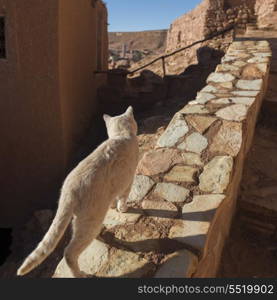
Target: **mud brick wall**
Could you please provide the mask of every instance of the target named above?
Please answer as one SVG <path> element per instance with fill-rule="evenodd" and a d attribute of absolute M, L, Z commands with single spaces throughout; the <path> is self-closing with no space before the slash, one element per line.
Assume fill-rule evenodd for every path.
<path fill-rule="evenodd" d="M 242 30 L 246 29 L 246 25 L 254 16 L 253 2 L 237 1 L 235 3 L 222 0 L 218 1 L 212 0 L 203 0 L 195 9 L 175 20 L 172 24 L 168 33 L 166 50 L 168 53 L 180 48 L 186 47 L 196 41 L 201 40 L 211 35 L 221 31 L 233 25 Z M 233 38 L 231 33 L 223 36 L 218 36 L 211 41 L 200 44 L 167 59 L 167 70 L 169 74 L 174 74 L 179 73 L 185 69 L 190 64 L 197 63 L 196 55 L 195 54 L 197 49 L 206 46 L 218 50 L 226 52 L 227 49 L 230 43 L 229 40 Z"/>
<path fill-rule="evenodd" d="M 266 91 L 271 58 L 271 50 L 267 41 L 234 41 L 215 72 L 208 77 L 206 86 L 198 93 L 197 97 L 175 115 L 165 131 L 159 138 L 155 149 L 145 153 L 140 161 L 128 202 L 129 209 L 127 213 L 121 214 L 111 208 L 105 218 L 100 239 L 93 242 L 79 258 L 79 263 L 83 271 L 103 277 L 154 277 L 158 278 L 193 277 L 216 277 L 222 251 L 236 206 L 238 189 L 240 184 L 245 158 L 251 146 L 256 120 Z M 57 268 L 54 277 L 73 277 L 63 259 Z"/>
<path fill-rule="evenodd" d="M 258 21 L 259 25 L 263 25 L 263 24 L 266 20 L 266 19 L 272 12 L 277 11 L 277 1 L 275 0 L 256 0 L 255 11 L 255 12 L 258 17 Z"/>
<path fill-rule="evenodd" d="M 167 41 L 167 51 L 170 51 L 180 47 L 184 47 L 198 40 L 200 40 L 209 35 L 223 30 L 231 24 L 236 24 L 240 27 L 245 29 L 245 26 L 254 14 L 254 9 L 252 4 L 251 6 L 248 2 L 236 1 L 236 3 L 227 2 L 222 0 L 218 1 L 212 0 L 205 0 L 193 10 L 177 19 L 173 22 L 169 31 Z"/>
<path fill-rule="evenodd" d="M 236 25 L 238 29 L 245 30 L 247 25 L 254 17 L 254 10 L 255 0 L 203 0 L 196 8 L 176 19 L 171 25 L 167 35 L 166 49 L 166 53 L 170 53 L 178 49 L 188 46 L 197 41 L 202 40 L 211 35 L 228 28 L 231 25 Z M 181 74 L 191 64 L 199 63 L 196 53 L 199 48 L 206 47 L 220 51 L 226 52 L 233 39 L 232 30 L 209 41 L 199 44 L 166 59 L 166 71 L 167 75 L 172 75 Z M 146 68 L 159 75 L 163 74 L 161 60 Z M 133 70 L 151 61 L 155 57 L 151 57 L 141 61 L 132 67 Z"/>
<path fill-rule="evenodd" d="M 185 14 L 174 21 L 171 25 L 167 38 L 167 51 L 171 51 L 179 47 L 184 47 L 191 44 L 195 41 L 203 39 L 203 32 L 205 27 L 206 19 L 206 13 L 209 8 L 209 1 L 205 0 L 200 4 L 193 10 Z"/>

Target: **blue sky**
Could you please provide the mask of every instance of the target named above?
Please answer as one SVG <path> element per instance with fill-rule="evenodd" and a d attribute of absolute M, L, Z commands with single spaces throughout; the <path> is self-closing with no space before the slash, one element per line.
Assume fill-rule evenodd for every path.
<path fill-rule="evenodd" d="M 173 20 L 194 8 L 198 4 L 203 0 L 104 0 L 107 4 L 109 15 L 109 31 L 140 31 L 145 30 L 168 29 Z"/>

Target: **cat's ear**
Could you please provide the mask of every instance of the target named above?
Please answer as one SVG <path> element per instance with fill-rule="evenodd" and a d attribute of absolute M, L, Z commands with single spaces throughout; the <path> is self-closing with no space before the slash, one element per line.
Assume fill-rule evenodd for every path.
<path fill-rule="evenodd" d="M 107 122 L 111 119 L 111 116 L 110 116 L 106 114 L 104 114 L 103 117 L 104 121 Z"/>
<path fill-rule="evenodd" d="M 133 115 L 133 107 L 131 106 L 130 105 L 126 111 L 126 114 L 129 115 Z"/>

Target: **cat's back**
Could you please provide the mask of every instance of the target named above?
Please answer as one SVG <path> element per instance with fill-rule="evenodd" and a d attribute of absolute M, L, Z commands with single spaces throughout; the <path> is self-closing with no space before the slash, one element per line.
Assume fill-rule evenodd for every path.
<path fill-rule="evenodd" d="M 120 159 L 126 160 L 130 157 L 136 157 L 138 153 L 138 145 L 137 136 L 131 137 L 121 137 L 109 139 L 102 144 L 93 152 L 82 162 L 80 164 L 81 170 L 84 164 L 84 166 L 88 165 L 93 168 L 100 168 L 110 164 L 111 163 L 115 163 Z"/>
<path fill-rule="evenodd" d="M 108 139 L 99 146 L 87 157 L 77 165 L 75 169 L 73 169 L 66 179 L 64 185 L 73 187 L 80 186 L 80 181 L 83 185 L 87 184 L 93 180 L 96 180 L 100 177 L 108 177 L 111 172 L 115 173 L 120 169 L 128 168 L 127 169 L 136 167 L 138 159 L 138 145 L 137 136 L 132 136 L 134 137 L 126 138 L 123 137 L 119 138 Z"/>

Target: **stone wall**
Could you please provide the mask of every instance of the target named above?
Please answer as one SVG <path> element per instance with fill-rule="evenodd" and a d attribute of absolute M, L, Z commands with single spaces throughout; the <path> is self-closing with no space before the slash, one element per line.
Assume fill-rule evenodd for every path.
<path fill-rule="evenodd" d="M 227 9 L 234 7 L 235 7 L 245 4 L 251 9 L 254 9 L 255 5 L 255 1 L 257 0 L 224 0 L 224 8 Z"/>
<path fill-rule="evenodd" d="M 196 99 L 192 101 L 175 115 L 165 131 L 159 138 L 155 149 L 145 153 L 138 165 L 137 172 L 128 201 L 129 209 L 127 214 L 121 214 L 112 209 L 108 213 L 105 219 L 100 241 L 95 241 L 84 251 L 79 260 L 81 268 L 88 273 L 106 277 L 216 277 L 222 251 L 236 206 L 236 200 L 245 158 L 251 146 L 257 117 L 267 88 L 271 54 L 269 43 L 265 41 L 236 41 L 230 46 L 226 55 L 214 73 L 210 74 L 206 87 L 199 92 Z M 71 277 L 70 272 L 62 259 L 53 277 Z"/>
<path fill-rule="evenodd" d="M 225 29 L 232 25 L 236 24 L 238 28 L 243 30 L 246 29 L 246 24 L 250 21 L 254 14 L 253 6 L 253 2 L 237 1 L 235 3 L 222 0 L 218 1 L 212 0 L 204 0 L 203 2 L 190 12 L 182 16 L 173 22 L 168 33 L 166 52 L 171 52 L 179 48 L 185 47 L 199 40 L 204 39 L 209 36 Z M 167 59 L 167 68 L 170 74 L 175 74 L 186 68 L 189 64 L 196 63 L 196 53 L 197 49 L 206 46 L 225 52 L 229 45 L 230 35 L 226 34 L 215 38 L 211 41 L 203 43 Z"/>
<path fill-rule="evenodd" d="M 169 31 L 167 41 L 167 51 L 171 51 L 188 45 L 209 35 L 225 29 L 231 24 L 236 24 L 240 28 L 246 28 L 247 23 L 254 14 L 254 9 L 253 2 L 237 1 L 235 3 L 222 0 L 218 1 L 212 0 L 204 0 L 203 2 L 190 12 L 182 16 L 173 22 Z"/>
<path fill-rule="evenodd" d="M 231 25 L 236 25 L 238 30 L 245 30 L 247 23 L 255 21 L 254 8 L 255 4 L 255 0 L 203 0 L 196 8 L 176 19 L 171 25 L 167 35 L 166 55 L 178 49 L 188 46 L 197 41 L 203 40 L 209 36 L 228 28 Z M 216 50 L 226 52 L 233 38 L 233 31 L 220 36 L 216 37 L 211 40 L 199 44 L 166 59 L 166 70 L 168 75 L 172 75 L 181 74 L 189 65 L 197 63 L 197 57 L 196 53 L 199 48 L 205 47 L 209 47 Z M 159 61 L 146 68 L 161 76 L 163 75 L 162 63 Z M 132 71 L 158 57 L 152 56 L 139 62 L 139 63 L 132 65 Z"/>
<path fill-rule="evenodd" d="M 268 16 L 275 11 L 277 11 L 277 1 L 275 0 L 256 0 L 255 11 L 258 17 L 258 23 L 260 26 L 265 25 L 266 25 L 266 21 Z"/>
<path fill-rule="evenodd" d="M 211 5 L 207 13 L 206 22 L 205 35 L 216 33 L 217 31 L 221 31 L 231 25 L 236 24 L 237 28 L 246 29 L 246 24 L 250 21 L 254 14 L 253 6 L 248 6 L 246 2 L 239 1 L 244 4 L 239 4 L 237 0 L 237 5 L 234 5 L 234 3 L 228 5 L 223 1 L 220 2 L 216 2 L 218 5 Z"/>
<path fill-rule="evenodd" d="M 191 44 L 195 41 L 203 39 L 203 33 L 205 28 L 206 18 L 206 14 L 209 8 L 209 1 L 205 0 L 200 4 L 193 10 L 183 15 L 174 21 L 171 25 L 168 33 L 167 40 L 167 51 L 169 52 L 178 48 L 184 47 Z"/>
<path fill-rule="evenodd" d="M 150 176 L 155 185 L 151 192 L 143 201 L 143 205 L 147 207 L 147 202 L 164 200 L 171 203 L 177 203 L 182 210 L 182 218 L 171 227 L 168 237 L 183 242 L 185 246 L 199 252 L 199 263 L 195 269 L 194 277 L 215 277 L 225 239 L 228 234 L 232 218 L 236 205 L 236 198 L 243 168 L 244 159 L 251 145 L 256 120 L 267 85 L 269 68 L 269 61 L 271 55 L 268 42 L 260 42 L 246 41 L 233 43 L 215 72 L 210 75 L 207 81 L 208 85 L 199 93 L 196 100 L 191 102 L 175 115 L 167 129 L 157 142 L 157 150 L 144 156 L 138 167 L 138 176 Z"/>

